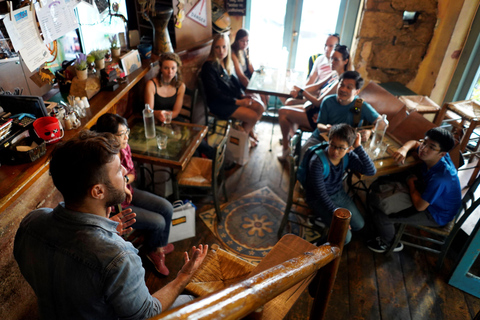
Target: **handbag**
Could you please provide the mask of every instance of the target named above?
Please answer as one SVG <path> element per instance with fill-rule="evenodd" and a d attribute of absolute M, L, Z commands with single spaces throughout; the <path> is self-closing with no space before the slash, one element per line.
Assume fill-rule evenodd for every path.
<path fill-rule="evenodd" d="M 404 184 L 398 181 L 394 181 L 380 178 L 373 182 L 370 188 L 371 192 L 369 197 L 370 205 L 375 208 L 388 215 L 399 212 L 413 206 L 412 204 L 408 187 Z"/>
<path fill-rule="evenodd" d="M 194 237 L 196 232 L 195 229 L 195 214 L 196 208 L 193 203 L 189 200 L 181 201 L 183 200 L 178 200 L 173 203 L 174 208 L 173 212 L 170 230 L 168 241 L 170 243 Z"/>

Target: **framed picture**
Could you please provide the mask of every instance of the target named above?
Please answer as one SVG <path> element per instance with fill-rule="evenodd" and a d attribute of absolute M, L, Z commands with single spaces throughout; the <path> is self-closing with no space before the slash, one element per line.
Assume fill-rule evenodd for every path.
<path fill-rule="evenodd" d="M 136 50 L 132 50 L 124 55 L 120 57 L 121 64 L 122 68 L 124 71 L 126 76 L 129 75 L 136 70 L 141 67 L 141 60 L 139 52 L 135 49 Z"/>

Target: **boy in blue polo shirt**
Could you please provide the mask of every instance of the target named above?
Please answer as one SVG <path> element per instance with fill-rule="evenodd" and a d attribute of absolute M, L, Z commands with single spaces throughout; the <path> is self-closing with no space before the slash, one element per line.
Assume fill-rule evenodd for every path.
<path fill-rule="evenodd" d="M 454 146 L 454 138 L 450 132 L 441 128 L 434 128 L 427 131 L 424 141 L 408 141 L 392 156 L 397 162 L 403 163 L 409 150 L 417 150 L 419 158 L 423 161 L 421 165 L 421 176 L 408 176 L 407 181 L 412 206 L 399 212 L 388 215 L 374 207 L 374 226 L 378 234 L 377 238 L 367 241 L 368 248 L 375 252 L 382 253 L 388 250 L 394 239 L 395 233 L 394 223 L 404 223 L 434 227 L 440 227 L 445 225 L 453 219 L 461 203 L 461 188 L 456 169 L 448 153 Z M 403 244 L 399 242 L 398 246 L 392 251 L 397 252 L 403 250 Z"/>
<path fill-rule="evenodd" d="M 356 172 L 369 176 L 375 175 L 376 171 L 375 166 L 361 145 L 361 137 L 349 124 L 338 124 L 331 127 L 329 134 L 329 141 L 328 145 L 324 151 L 326 156 L 322 158 L 314 151 L 310 156 L 307 152 L 305 161 L 308 161 L 305 184 L 306 198 L 306 202 L 313 211 L 316 217 L 321 219 L 323 223 L 330 225 L 333 215 L 334 210 L 340 207 L 348 209 L 352 215 L 350 224 L 353 231 L 357 231 L 363 228 L 364 224 L 364 220 L 353 201 L 344 190 L 343 185 L 343 177 L 346 169 L 350 169 Z M 345 243 L 350 242 L 352 231 L 348 230 Z M 323 161 L 328 161 L 329 174 L 325 174 L 325 165 Z M 349 161 L 347 165 L 343 165 L 345 161 Z"/>

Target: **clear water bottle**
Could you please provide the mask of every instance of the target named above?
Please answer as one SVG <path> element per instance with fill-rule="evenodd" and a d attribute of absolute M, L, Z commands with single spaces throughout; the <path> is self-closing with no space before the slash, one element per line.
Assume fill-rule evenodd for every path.
<path fill-rule="evenodd" d="M 145 135 L 147 139 L 155 138 L 156 134 L 154 113 L 152 109 L 150 108 L 149 104 L 145 104 L 145 108 L 143 111 L 143 117 L 144 123 Z"/>
<path fill-rule="evenodd" d="M 389 123 L 385 114 L 383 114 L 381 118 L 376 122 L 375 129 L 373 133 L 372 139 L 370 143 L 370 151 L 376 156 L 377 156 L 379 152 L 382 148 L 381 148 L 386 131 L 387 128 Z"/>

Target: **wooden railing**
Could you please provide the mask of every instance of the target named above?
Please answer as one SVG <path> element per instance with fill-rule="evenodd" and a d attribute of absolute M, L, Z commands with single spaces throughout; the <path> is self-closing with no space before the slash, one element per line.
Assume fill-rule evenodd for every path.
<path fill-rule="evenodd" d="M 340 208 L 335 211 L 329 234 L 327 243 L 313 250 L 275 266 L 227 288 L 198 299 L 154 317 L 150 320 L 173 319 L 240 319 L 254 312 L 274 298 L 305 279 L 312 276 L 316 271 L 320 269 L 310 286 L 310 292 L 316 292 L 309 319 L 323 319 L 333 286 L 340 261 L 343 247 L 351 216 L 348 210 Z M 261 312 L 257 317 L 261 318 Z"/>

